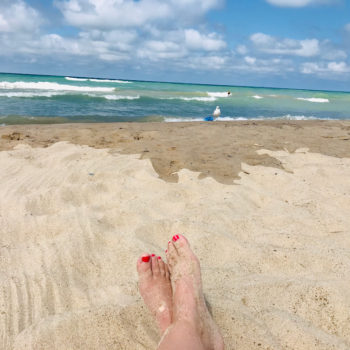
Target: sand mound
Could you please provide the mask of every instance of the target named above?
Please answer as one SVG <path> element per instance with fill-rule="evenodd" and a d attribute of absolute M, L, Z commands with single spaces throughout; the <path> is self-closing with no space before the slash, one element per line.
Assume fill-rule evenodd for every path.
<path fill-rule="evenodd" d="M 144 251 L 162 255 L 168 239 L 175 233 L 185 233 L 201 261 L 205 294 L 214 317 L 224 335 L 227 349 L 348 349 L 350 345 L 350 216 L 350 160 L 300 151 L 296 153 L 259 151 L 279 160 L 289 172 L 274 168 L 244 165 L 240 180 L 233 186 L 221 184 L 210 178 L 199 180 L 197 174 L 184 169 L 179 172 L 179 183 L 167 183 L 160 179 L 148 160 L 139 160 L 139 155 L 123 155 L 103 149 L 96 149 L 59 142 L 45 149 L 19 145 L 14 150 L 0 152 L 0 349 L 154 349 L 159 339 L 156 328 L 141 301 L 137 289 L 136 258 Z"/>

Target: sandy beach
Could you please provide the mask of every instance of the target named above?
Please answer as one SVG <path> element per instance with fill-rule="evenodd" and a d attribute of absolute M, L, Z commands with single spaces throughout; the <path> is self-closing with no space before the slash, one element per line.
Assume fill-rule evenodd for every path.
<path fill-rule="evenodd" d="M 246 121 L 242 122 L 188 123 L 126 123 L 5 126 L 0 128 L 0 348 L 5 350 L 98 349 L 155 349 L 159 340 L 156 326 L 143 303 L 137 289 L 136 259 L 146 251 L 163 256 L 169 238 L 177 232 L 186 235 L 201 263 L 205 296 L 212 315 L 222 331 L 227 349 L 340 350 L 350 349 L 350 121 Z"/>

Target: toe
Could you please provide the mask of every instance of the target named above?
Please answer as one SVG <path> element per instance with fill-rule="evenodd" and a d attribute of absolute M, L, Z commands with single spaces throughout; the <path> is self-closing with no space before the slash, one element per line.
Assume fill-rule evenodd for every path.
<path fill-rule="evenodd" d="M 188 240 L 182 235 L 178 234 L 180 235 L 174 235 L 172 239 L 174 245 L 179 255 L 183 255 L 187 254 L 191 252 L 192 253 Z"/>
<path fill-rule="evenodd" d="M 166 273 L 165 269 L 165 265 L 161 257 L 159 256 L 157 257 L 160 273 L 160 275 L 163 277 L 165 277 Z"/>
<path fill-rule="evenodd" d="M 153 254 L 152 253 L 151 260 L 152 272 L 154 277 L 159 277 L 160 275 L 160 270 L 158 261 L 157 257 Z"/>
<path fill-rule="evenodd" d="M 170 272 L 167 264 L 164 263 L 165 267 L 165 278 L 168 280 L 170 280 Z"/>
<path fill-rule="evenodd" d="M 175 265 L 177 260 L 178 260 L 178 255 L 177 250 L 173 242 L 169 242 L 168 245 L 168 249 L 166 254 L 169 267 L 170 271 L 171 271 L 172 266 L 174 266 Z"/>
<path fill-rule="evenodd" d="M 150 256 L 146 254 L 140 256 L 137 262 L 137 270 L 140 277 L 140 278 L 153 276 L 152 275 L 151 262 Z"/>

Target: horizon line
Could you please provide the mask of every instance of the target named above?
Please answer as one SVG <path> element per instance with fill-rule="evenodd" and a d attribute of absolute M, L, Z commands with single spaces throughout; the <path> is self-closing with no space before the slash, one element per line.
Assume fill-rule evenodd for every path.
<path fill-rule="evenodd" d="M 0 74 L 28 75 L 44 76 L 51 77 L 61 77 L 65 78 L 68 77 L 86 79 L 104 79 L 117 80 L 137 82 L 155 83 L 174 84 L 200 85 L 207 86 L 217 86 L 228 87 L 251 88 L 258 88 L 271 89 L 294 90 L 310 91 L 327 92 L 331 92 L 350 93 L 350 91 L 338 90 L 311 89 L 303 88 L 278 87 L 266 86 L 233 85 L 223 84 L 196 83 L 181 82 L 171 81 L 144 80 L 142 80 L 119 78 L 98 77 L 86 76 L 67 75 L 45 74 L 29 73 L 7 72 L 0 72 Z"/>

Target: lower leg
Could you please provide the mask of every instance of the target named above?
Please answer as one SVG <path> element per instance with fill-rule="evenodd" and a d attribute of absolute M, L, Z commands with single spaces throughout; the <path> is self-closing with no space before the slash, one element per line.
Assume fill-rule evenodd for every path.
<path fill-rule="evenodd" d="M 174 323 L 165 333 L 163 337 L 158 346 L 158 350 L 177 350 L 181 349 L 186 350 L 186 349 L 193 350 L 205 350 L 200 337 L 195 327 L 190 323 L 183 320 Z"/>

